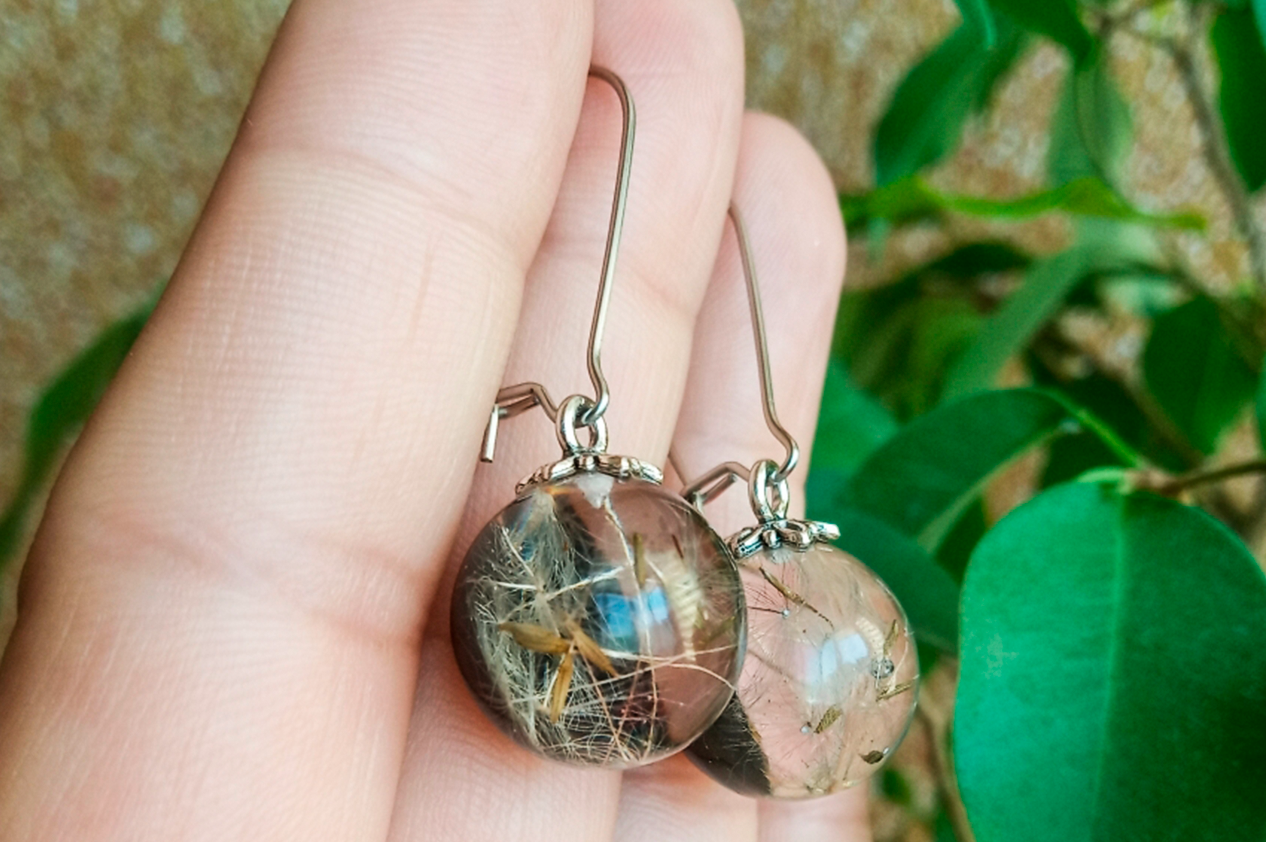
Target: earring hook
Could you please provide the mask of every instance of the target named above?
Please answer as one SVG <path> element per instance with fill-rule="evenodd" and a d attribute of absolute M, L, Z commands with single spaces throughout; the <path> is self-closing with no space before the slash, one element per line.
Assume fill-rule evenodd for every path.
<path fill-rule="evenodd" d="M 599 450 L 605 447 L 606 432 L 601 420 L 610 403 L 610 390 L 601 365 L 601 349 L 625 217 L 636 130 L 636 111 L 626 85 L 619 76 L 607 68 L 591 64 L 588 75 L 606 82 L 616 93 L 622 113 L 620 151 L 597 297 L 591 323 L 587 352 L 587 368 L 595 394 L 592 400 L 576 395 L 577 400 L 568 399 L 559 404 L 554 402 L 543 384 L 530 382 L 504 387 L 499 391 L 486 427 L 481 452 L 481 461 L 492 463 L 500 421 L 540 405 L 560 427 L 560 441 L 564 441 L 563 426 L 572 432 L 568 441 L 575 441 L 575 425 L 590 428 L 591 444 L 587 449 Z M 572 413 L 564 426 L 561 412 Z"/>
<path fill-rule="evenodd" d="M 621 153 L 617 169 L 613 200 L 603 260 L 599 291 L 592 320 L 588 348 L 588 369 L 596 399 L 580 419 L 584 425 L 593 425 L 603 416 L 609 404 L 610 391 L 601 366 L 601 347 L 627 203 L 629 176 L 632 163 L 636 118 L 635 110 L 626 86 L 619 76 L 604 67 L 591 66 L 589 75 L 606 81 L 615 91 L 620 102 L 622 114 Z"/>
<path fill-rule="evenodd" d="M 777 416 L 762 305 L 751 248 L 744 222 L 737 206 L 731 203 L 727 212 L 735 231 L 748 299 L 750 318 L 755 344 L 764 416 L 768 428 L 785 448 L 786 454 L 781 466 L 769 459 L 761 459 L 750 469 L 737 462 L 727 462 L 715 467 L 688 485 L 681 493 L 699 510 L 724 491 L 739 478 L 748 482 L 753 509 L 761 521 L 784 519 L 789 501 L 787 478 L 799 462 L 799 446 L 795 439 L 781 423 Z M 670 452 L 669 459 L 680 477 L 684 477 L 676 454 Z"/>
<path fill-rule="evenodd" d="M 772 482 L 784 482 L 799 462 L 799 446 L 793 436 L 779 421 L 776 410 L 770 362 L 760 294 L 751 250 L 745 226 L 737 206 L 731 202 L 727 212 L 735 230 L 747 293 L 750 315 L 756 350 L 764 416 L 768 428 L 784 447 L 786 451 L 784 462 L 771 477 Z"/>

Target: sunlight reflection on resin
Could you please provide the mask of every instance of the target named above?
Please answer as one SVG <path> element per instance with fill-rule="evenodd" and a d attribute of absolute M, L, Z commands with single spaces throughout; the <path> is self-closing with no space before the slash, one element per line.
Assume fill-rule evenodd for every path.
<path fill-rule="evenodd" d="M 745 614 L 741 579 L 722 541 L 684 500 L 649 482 L 586 472 L 564 481 L 531 486 L 483 529 L 470 548 L 457 580 L 452 625 L 458 665 L 482 706 L 508 735 L 535 752 L 566 762 L 620 768 L 646 764 L 680 750 L 711 724 L 729 700 L 741 664 Z"/>
<path fill-rule="evenodd" d="M 815 797 L 850 787 L 878 771 L 904 736 L 913 715 L 918 681 L 917 655 L 905 616 L 886 586 L 864 564 L 828 544 L 818 543 L 806 550 L 786 548 L 760 550 L 739 562 L 749 606 L 747 653 L 737 692 L 719 720 L 688 751 L 698 764 L 716 779 L 739 792 L 783 798 Z"/>

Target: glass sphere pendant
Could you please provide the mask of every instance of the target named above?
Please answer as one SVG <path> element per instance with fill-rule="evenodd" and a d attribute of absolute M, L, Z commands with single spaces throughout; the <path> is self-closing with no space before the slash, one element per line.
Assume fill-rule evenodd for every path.
<path fill-rule="evenodd" d="M 746 658 L 737 687 L 722 716 L 687 750 L 698 765 L 720 782 L 739 793 L 792 799 L 819 796 L 850 787 L 873 774 L 886 762 L 905 735 L 914 713 L 919 665 L 908 622 L 897 601 L 881 580 L 860 561 L 828 544 L 840 535 L 834 525 L 789 519 L 789 477 L 799 460 L 799 444 L 777 418 L 763 317 L 751 252 L 739 212 L 730 206 L 749 302 L 766 425 L 787 451 L 781 464 L 762 458 L 749 469 L 734 461 L 720 464 L 684 488 L 683 495 L 700 509 L 738 479 L 746 479 L 755 522 L 727 542 L 741 569 L 748 609 Z"/>
<path fill-rule="evenodd" d="M 746 660 L 733 698 L 718 721 L 688 749 L 691 756 L 707 773 L 731 789 L 744 794 L 796 799 L 820 796 L 848 788 L 878 771 L 905 735 L 914 712 L 918 678 L 918 656 L 905 614 L 885 584 L 860 561 L 825 542 L 835 527 L 784 520 L 755 527 L 732 540 L 746 591 L 748 624 Z"/>
<path fill-rule="evenodd" d="M 537 754 L 570 763 L 623 769 L 653 762 L 684 748 L 716 719 L 730 698 L 741 667 L 745 616 L 743 583 L 726 546 L 695 509 L 658 485 L 659 471 L 629 458 L 586 452 L 546 467 L 520 485 L 517 498 L 488 523 L 474 540 L 458 572 L 452 605 L 452 638 L 459 668 L 483 709 L 506 734 Z"/>

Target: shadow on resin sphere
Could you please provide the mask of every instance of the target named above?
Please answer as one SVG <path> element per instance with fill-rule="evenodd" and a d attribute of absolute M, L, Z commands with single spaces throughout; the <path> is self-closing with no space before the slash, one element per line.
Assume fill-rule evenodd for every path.
<path fill-rule="evenodd" d="M 804 551 L 788 548 L 759 551 L 739 561 L 749 611 L 746 659 L 735 695 L 717 721 L 687 752 L 707 774 L 739 793 L 784 798 L 808 798 L 839 791 L 866 779 L 882 766 L 904 736 L 914 713 L 918 676 L 917 656 L 908 623 L 900 606 L 881 580 L 858 560 L 828 544 L 819 543 Z"/>
<path fill-rule="evenodd" d="M 462 563 L 455 586 L 451 623 L 454 649 L 461 672 L 483 708 L 506 734 L 534 752 L 565 762 L 625 769 L 654 761 L 680 750 L 713 723 L 732 694 L 742 661 L 745 613 L 743 585 L 724 543 L 685 501 L 650 482 L 583 472 L 565 480 L 529 487 L 479 532 Z"/>

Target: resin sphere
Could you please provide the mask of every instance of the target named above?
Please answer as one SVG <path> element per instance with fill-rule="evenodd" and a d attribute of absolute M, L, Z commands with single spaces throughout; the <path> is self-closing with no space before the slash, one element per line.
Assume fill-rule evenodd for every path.
<path fill-rule="evenodd" d="M 918 675 L 917 656 L 904 612 L 880 579 L 859 561 L 828 544 L 819 543 L 804 551 L 787 548 L 760 551 L 740 561 L 748 608 L 747 655 L 735 695 L 718 721 L 688 749 L 695 762 L 721 783 L 740 793 L 785 798 L 815 797 L 847 788 L 877 771 L 904 736 L 914 712 Z"/>
<path fill-rule="evenodd" d="M 507 734 L 529 749 L 556 760 L 615 768 L 643 765 L 680 750 L 712 724 L 730 698 L 741 666 L 745 616 L 743 585 L 726 545 L 687 502 L 652 483 L 593 472 L 528 488 L 479 532 L 464 560 L 455 585 L 451 623 L 455 653 L 463 676 L 486 712 Z"/>

